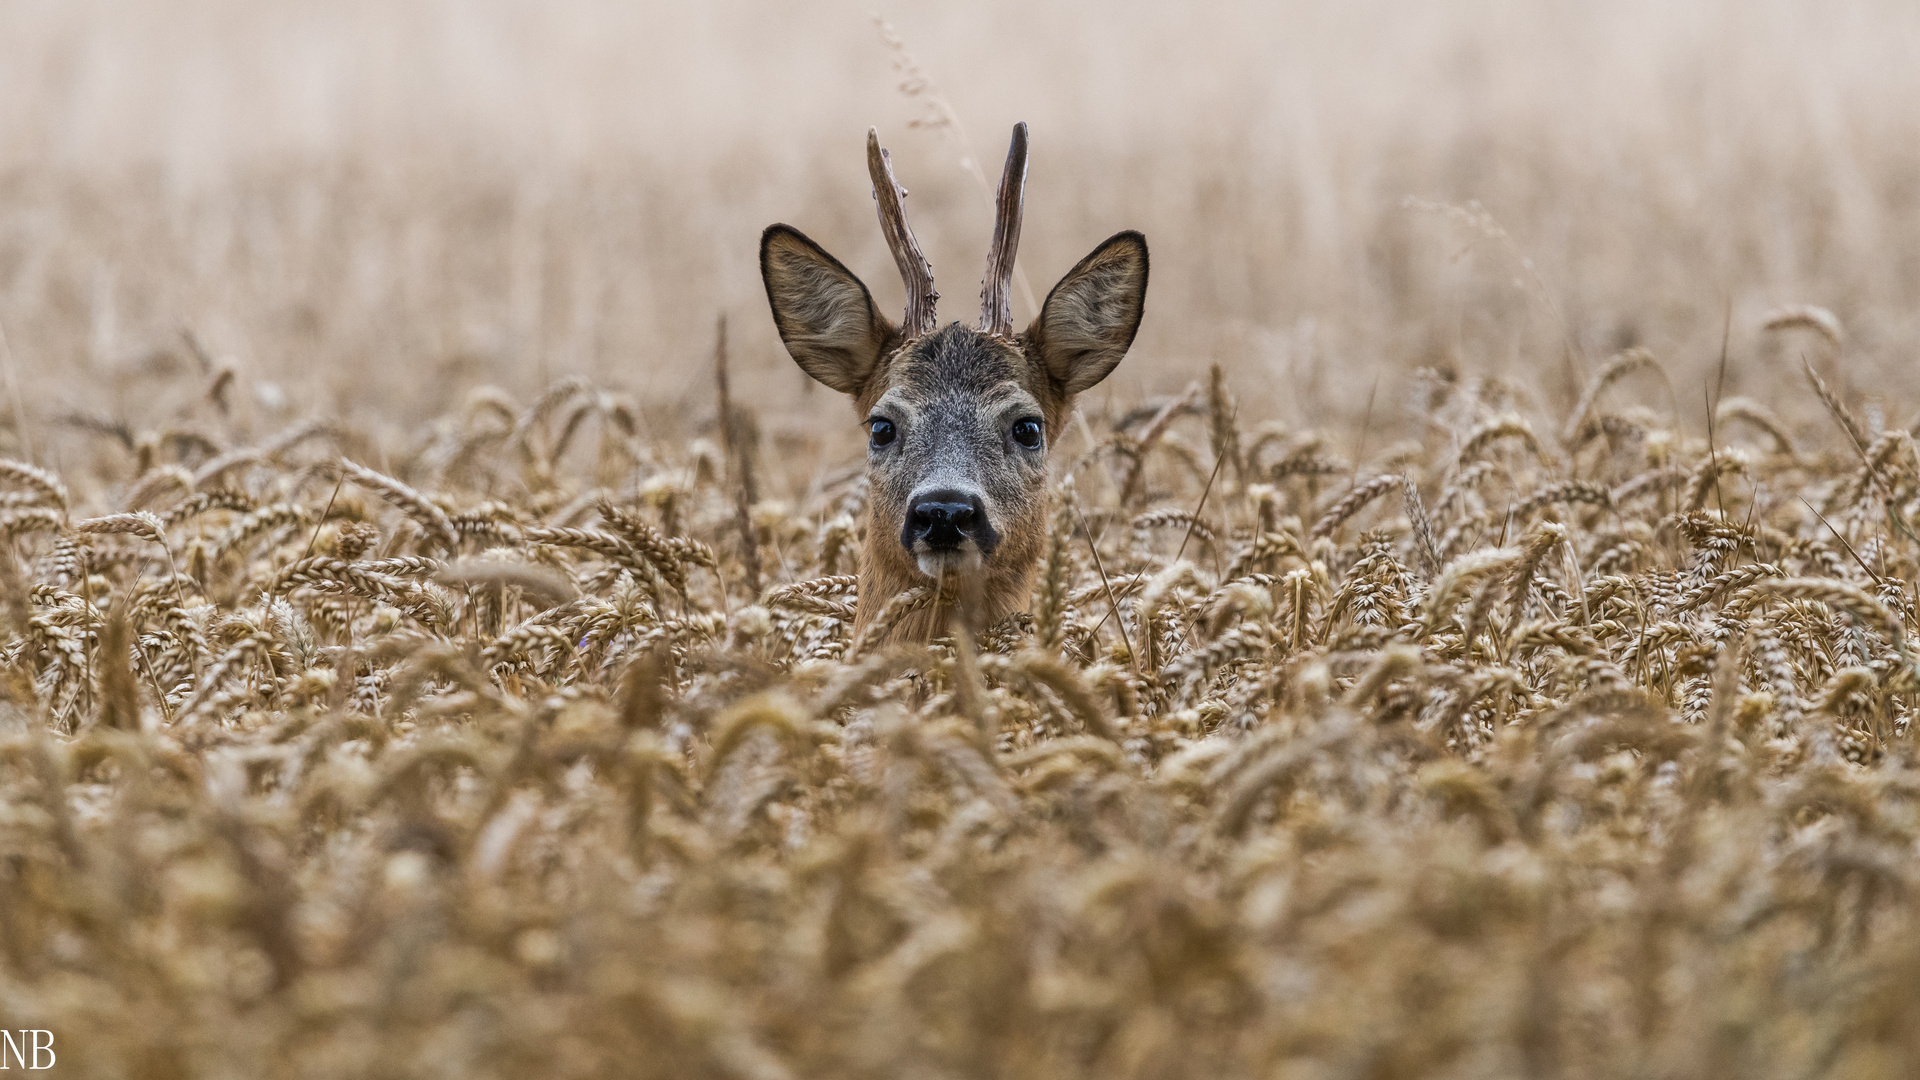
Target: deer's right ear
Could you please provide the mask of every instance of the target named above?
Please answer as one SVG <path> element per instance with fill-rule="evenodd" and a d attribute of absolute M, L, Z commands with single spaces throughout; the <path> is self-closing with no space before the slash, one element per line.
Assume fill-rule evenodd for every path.
<path fill-rule="evenodd" d="M 894 328 L 877 310 L 865 285 L 836 259 L 796 229 L 777 223 L 763 232 L 760 257 L 762 275 L 776 327 L 791 356 L 808 375 L 832 389 L 857 396 L 866 385 Z"/>

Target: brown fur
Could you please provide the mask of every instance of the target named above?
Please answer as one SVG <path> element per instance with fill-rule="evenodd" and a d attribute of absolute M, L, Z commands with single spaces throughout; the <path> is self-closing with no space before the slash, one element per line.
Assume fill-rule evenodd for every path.
<path fill-rule="evenodd" d="M 952 323 L 911 339 L 878 313 L 864 284 L 833 257 L 793 228 L 775 224 L 762 235 L 762 271 L 776 325 L 798 365 L 817 381 L 851 396 L 862 423 L 879 416 L 896 426 L 895 442 L 869 451 L 870 498 L 854 634 L 860 635 L 889 599 L 911 588 L 934 584 L 902 534 L 910 499 L 930 486 L 965 490 L 981 498 L 995 543 L 976 545 L 977 567 L 944 573 L 956 601 L 923 608 L 895 625 L 896 640 L 923 640 L 944 631 L 956 614 L 977 631 L 1026 608 L 1051 509 L 1046 461 L 1077 394 L 1100 382 L 1121 361 L 1140 324 L 1148 271 L 1146 245 L 1139 233 L 1123 232 L 1104 242 L 1056 285 L 1028 331 L 1008 338 Z M 1023 448 L 1011 436 L 1012 425 L 1025 418 L 1039 418 L 1045 435 L 1039 449 Z"/>

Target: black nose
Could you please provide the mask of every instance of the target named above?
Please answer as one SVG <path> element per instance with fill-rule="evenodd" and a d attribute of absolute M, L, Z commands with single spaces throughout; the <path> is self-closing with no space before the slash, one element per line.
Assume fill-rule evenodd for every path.
<path fill-rule="evenodd" d="M 932 550 L 953 550 L 965 540 L 972 539 L 984 552 L 992 546 L 993 533 L 987 521 L 984 505 L 978 495 L 953 489 L 940 489 L 919 494 L 910 502 L 902 540 L 911 551 L 917 541 L 924 541 Z"/>

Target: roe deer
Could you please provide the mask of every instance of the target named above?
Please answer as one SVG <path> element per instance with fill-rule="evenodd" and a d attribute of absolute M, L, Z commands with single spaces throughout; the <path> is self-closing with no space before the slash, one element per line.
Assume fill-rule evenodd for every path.
<path fill-rule="evenodd" d="M 1025 608 L 1050 517 L 1047 454 L 1076 396 L 1104 379 L 1124 357 L 1141 321 L 1148 275 L 1148 253 L 1141 233 L 1126 230 L 1103 242 L 1060 280 L 1025 333 L 1014 333 L 1009 290 L 1021 225 L 1027 162 L 1027 127 L 1017 124 L 1000 184 L 978 328 L 936 325 L 934 275 L 907 222 L 888 154 L 870 129 L 866 152 L 882 229 L 906 286 L 905 318 L 897 328 L 878 312 L 868 289 L 851 271 L 799 231 L 781 223 L 764 230 L 760 268 L 778 332 L 794 360 L 812 379 L 852 397 L 868 437 L 869 518 L 861 561 L 854 634 L 858 640 L 890 599 L 915 586 L 933 586 L 936 600 L 893 624 L 892 637 L 920 641 L 945 628 L 956 611 L 977 631 Z"/>

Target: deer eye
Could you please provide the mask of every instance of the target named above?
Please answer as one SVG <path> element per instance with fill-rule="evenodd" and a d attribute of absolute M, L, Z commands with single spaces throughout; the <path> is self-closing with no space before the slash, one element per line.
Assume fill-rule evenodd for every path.
<path fill-rule="evenodd" d="M 1042 439 L 1042 429 L 1041 420 L 1034 418 L 1024 418 L 1013 423 L 1011 433 L 1016 443 L 1028 449 L 1039 449 Z"/>
<path fill-rule="evenodd" d="M 892 422 L 884 418 L 874 417 L 867 422 L 871 447 L 876 449 L 884 447 L 890 444 L 895 440 L 896 434 L 895 428 Z"/>

